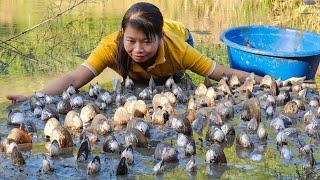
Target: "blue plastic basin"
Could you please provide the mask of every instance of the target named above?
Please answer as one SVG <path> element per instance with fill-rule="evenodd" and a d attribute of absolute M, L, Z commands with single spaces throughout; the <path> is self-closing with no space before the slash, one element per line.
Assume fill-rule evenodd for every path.
<path fill-rule="evenodd" d="M 317 70 L 320 59 L 320 35 L 311 32 L 293 29 L 286 29 L 270 26 L 242 26 L 240 27 L 230 28 L 223 33 L 219 38 L 226 44 L 229 58 L 230 67 L 249 72 L 253 72 L 258 75 L 263 76 L 267 74 L 270 75 L 276 79 L 280 78 L 283 80 L 292 77 L 301 77 L 306 76 L 307 79 L 313 79 Z"/>

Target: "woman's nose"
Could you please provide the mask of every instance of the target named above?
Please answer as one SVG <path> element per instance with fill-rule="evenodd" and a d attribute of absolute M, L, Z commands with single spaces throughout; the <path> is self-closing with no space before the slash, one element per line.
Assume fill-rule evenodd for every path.
<path fill-rule="evenodd" d="M 138 53 L 142 53 L 144 50 L 142 43 L 136 43 L 134 48 L 134 52 Z"/>

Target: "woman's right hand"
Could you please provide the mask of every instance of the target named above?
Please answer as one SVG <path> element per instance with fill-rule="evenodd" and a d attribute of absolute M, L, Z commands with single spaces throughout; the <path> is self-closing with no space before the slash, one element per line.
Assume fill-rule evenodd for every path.
<path fill-rule="evenodd" d="M 25 100 L 29 97 L 17 94 L 8 94 L 4 97 L 6 97 L 6 99 L 10 100 L 12 104 L 13 104 L 24 101 Z"/>

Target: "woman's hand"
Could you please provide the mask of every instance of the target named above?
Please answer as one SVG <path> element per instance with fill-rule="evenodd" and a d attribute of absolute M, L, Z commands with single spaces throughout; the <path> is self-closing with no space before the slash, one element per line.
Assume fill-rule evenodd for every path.
<path fill-rule="evenodd" d="M 21 102 L 27 99 L 29 97 L 17 94 L 9 94 L 5 96 L 6 98 L 6 99 L 10 100 L 12 104 L 14 104 L 18 102 Z"/>

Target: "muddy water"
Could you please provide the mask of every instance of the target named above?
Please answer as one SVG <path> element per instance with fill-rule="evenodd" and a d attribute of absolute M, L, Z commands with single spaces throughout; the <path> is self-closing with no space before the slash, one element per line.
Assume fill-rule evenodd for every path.
<path fill-rule="evenodd" d="M 193 178 L 232 178 L 237 179 L 241 177 L 270 178 L 298 178 L 298 171 L 303 178 L 307 172 L 312 172 L 312 175 L 319 174 L 320 165 L 316 165 L 313 169 L 302 169 L 305 164 L 298 151 L 299 145 L 296 137 L 289 137 L 289 147 L 292 152 L 293 158 L 290 160 L 284 160 L 281 156 L 275 141 L 276 133 L 269 125 L 271 119 L 267 119 L 262 111 L 262 120 L 268 129 L 269 138 L 265 141 L 260 141 L 255 133 L 249 134 L 253 141 L 254 145 L 254 149 L 249 151 L 239 149 L 234 140 L 234 136 L 228 137 L 228 142 L 222 144 L 227 158 L 227 164 L 223 165 L 210 165 L 204 162 L 207 147 L 211 144 L 206 142 L 201 143 L 200 138 L 204 140 L 206 132 L 208 128 L 206 127 L 199 133 L 194 132 L 194 138 L 196 142 L 197 154 L 196 158 L 197 168 L 196 172 L 190 173 L 185 170 L 185 166 L 190 158 L 181 153 L 179 155 L 179 162 L 165 164 L 165 170 L 162 174 L 155 176 L 153 173 L 153 167 L 158 161 L 153 158 L 155 146 L 159 141 L 165 141 L 175 146 L 177 134 L 174 130 L 166 126 L 151 126 L 151 134 L 148 148 L 134 148 L 134 164 L 128 167 L 129 170 L 128 175 L 117 177 L 115 173 L 119 160 L 120 154 L 103 153 L 102 148 L 102 144 L 105 138 L 100 135 L 98 143 L 94 145 L 91 155 L 85 163 L 77 163 L 75 159 L 79 144 L 78 132 L 71 131 L 74 136 L 73 142 L 74 144 L 73 151 L 52 159 L 54 164 L 54 172 L 47 174 L 43 173 L 41 167 L 42 157 L 47 151 L 45 147 L 45 140 L 42 129 L 46 123 L 34 117 L 27 102 L 21 104 L 16 106 L 10 106 L 10 108 L 21 109 L 25 112 L 25 116 L 30 120 L 36 123 L 38 133 L 34 136 L 32 146 L 24 145 L 20 147 L 26 160 L 26 164 L 21 167 L 13 166 L 9 156 L 1 152 L 0 155 L 3 160 L 0 164 L 0 173 L 6 177 L 11 178 L 18 178 L 22 177 L 27 179 L 40 178 L 56 178 L 60 179 L 70 177 L 75 179 L 92 178 L 102 179 L 103 178 L 161 178 L 180 178 L 184 179 Z M 320 156 L 319 141 L 306 135 L 304 129 L 305 125 L 301 121 L 296 123 L 292 126 L 298 129 L 300 133 L 299 140 L 313 145 L 314 151 L 314 157 L 318 162 Z M 240 113 L 242 110 L 243 97 L 235 100 L 236 104 L 234 107 L 235 115 L 230 121 L 235 128 L 237 134 L 242 131 L 246 131 L 248 122 L 240 121 Z M 90 176 L 86 175 L 86 164 L 96 155 L 100 156 L 102 166 L 101 171 L 98 175 Z M 114 132 L 118 141 L 124 145 L 124 136 L 125 128 L 117 128 Z M 2 140 L 12 127 L 6 125 L 4 117 L 0 127 Z M 185 112 L 186 106 L 178 103 L 175 107 L 178 117 L 182 117 L 183 113 Z M 103 113 L 112 120 L 112 116 L 116 108 L 114 105 L 106 109 Z M 277 107 L 277 115 L 282 111 L 282 107 Z M 206 112 L 209 108 L 202 108 L 198 111 Z M 151 104 L 148 112 L 152 113 Z M 136 89 L 137 93 L 143 89 Z M 64 117 L 60 115 L 62 123 Z M 146 119 L 151 118 L 147 116 Z"/>

